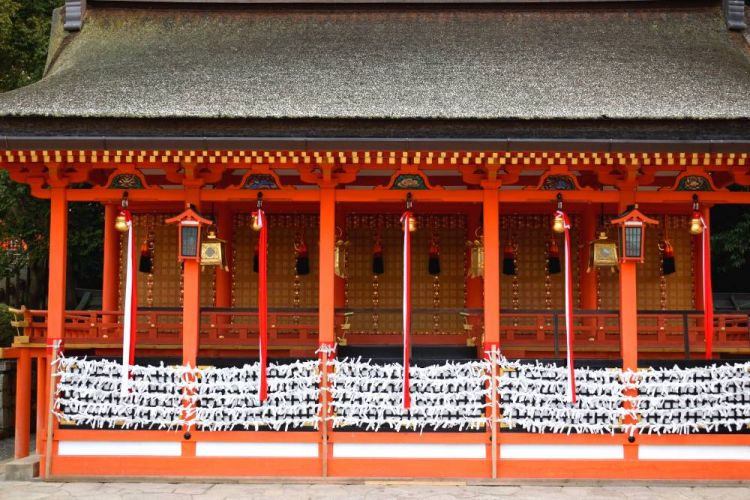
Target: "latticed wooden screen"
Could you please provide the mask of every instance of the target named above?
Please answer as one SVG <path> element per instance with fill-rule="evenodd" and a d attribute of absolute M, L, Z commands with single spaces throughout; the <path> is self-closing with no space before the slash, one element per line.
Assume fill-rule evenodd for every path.
<path fill-rule="evenodd" d="M 505 309 L 562 309 L 564 302 L 564 277 L 562 266 L 564 266 L 564 237 L 552 231 L 552 219 L 550 215 L 508 215 L 501 217 L 501 259 L 503 259 L 506 246 L 510 243 L 516 250 L 516 276 L 501 274 L 501 307 Z M 579 300 L 578 278 L 581 271 L 579 263 L 579 217 L 571 216 L 571 239 L 572 271 L 574 275 L 574 303 L 577 307 Z M 554 243 L 557 247 L 561 272 L 554 274 L 548 273 L 548 258 Z"/>
<path fill-rule="evenodd" d="M 318 265 L 319 245 L 318 216 L 303 214 L 268 214 L 268 307 L 318 307 Z M 253 270 L 253 257 L 258 239 L 258 233 L 252 230 L 251 216 L 247 214 L 237 214 L 234 219 L 234 234 L 233 305 L 237 307 L 257 307 L 258 273 Z M 307 245 L 310 268 L 310 272 L 295 279 L 295 240 L 301 240 Z"/>
<path fill-rule="evenodd" d="M 403 235 L 398 215 L 368 215 L 350 214 L 346 221 L 346 236 L 350 243 L 347 252 L 348 307 L 356 309 L 361 308 L 373 309 L 372 313 L 355 313 L 351 319 L 352 331 L 366 333 L 394 333 L 402 331 L 401 316 L 403 281 Z M 418 230 L 412 234 L 412 308 L 462 308 L 464 304 L 466 217 L 459 215 L 445 215 L 423 216 L 417 215 Z M 413 333 L 420 334 L 458 333 L 462 331 L 462 317 L 455 311 L 436 314 L 430 312 L 414 314 L 412 318 Z M 428 272 L 430 243 L 435 237 L 440 251 L 440 273 L 437 278 Z M 383 250 L 384 272 L 376 277 L 373 272 L 373 249 L 376 239 L 380 240 Z M 378 310 L 396 308 L 399 312 L 386 313 Z"/>
<path fill-rule="evenodd" d="M 136 281 L 139 307 L 181 307 L 182 265 L 177 261 L 178 247 L 178 230 L 176 225 L 165 225 L 163 221 L 174 214 L 134 214 L 136 265 L 139 263 L 142 246 L 144 242 L 151 247 L 152 263 L 152 273 L 137 273 Z M 210 307 L 214 304 L 215 292 L 215 267 L 205 268 L 201 275 L 201 306 Z M 125 271 L 125 260 L 127 241 L 126 235 L 120 235 L 120 309 L 122 305 Z"/>
<path fill-rule="evenodd" d="M 656 216 L 660 225 L 653 227 L 648 227 L 645 232 L 645 241 L 644 264 L 637 264 L 637 281 L 638 309 L 655 310 L 662 309 L 673 310 L 694 308 L 695 291 L 693 282 L 695 270 L 693 266 L 694 259 L 693 250 L 693 238 L 688 231 L 690 219 L 687 215 Z M 599 272 L 599 283 L 601 303 L 600 309 L 619 309 L 619 273 L 604 270 Z M 676 273 L 662 277 L 662 254 L 658 246 L 665 239 L 669 240 L 674 250 Z M 610 238 L 616 238 L 615 230 L 610 228 Z"/>

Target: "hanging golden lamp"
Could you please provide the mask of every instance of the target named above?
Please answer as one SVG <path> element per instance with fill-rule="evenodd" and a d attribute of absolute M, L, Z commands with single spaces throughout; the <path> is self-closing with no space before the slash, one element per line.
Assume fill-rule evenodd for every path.
<path fill-rule="evenodd" d="M 336 227 L 336 234 L 337 238 L 335 243 L 334 252 L 334 272 L 336 276 L 345 279 L 346 277 L 346 249 L 349 245 L 349 241 L 343 238 L 343 231 L 340 227 Z"/>
<path fill-rule="evenodd" d="M 475 232 L 475 239 L 466 241 L 466 245 L 469 250 L 470 255 L 470 259 L 468 273 L 468 278 L 476 278 L 483 277 L 484 273 L 484 248 L 483 237 L 481 233 L 481 228 L 477 228 Z"/>
<path fill-rule="evenodd" d="M 216 226 L 212 225 L 207 228 L 206 240 L 201 243 L 200 260 L 202 269 L 205 266 L 219 266 L 226 271 L 229 271 L 226 261 L 225 240 L 219 239 L 217 233 Z"/>
<path fill-rule="evenodd" d="M 589 242 L 589 270 L 599 267 L 616 267 L 618 264 L 618 258 L 617 243 L 609 239 L 605 231 L 600 231 L 597 239 Z"/>

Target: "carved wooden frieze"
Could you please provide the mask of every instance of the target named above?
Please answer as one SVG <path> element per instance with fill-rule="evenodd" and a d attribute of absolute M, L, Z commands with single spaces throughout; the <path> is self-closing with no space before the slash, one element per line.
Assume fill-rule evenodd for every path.
<path fill-rule="evenodd" d="M 706 177 L 697 175 L 686 175 L 679 180 L 675 190 L 678 191 L 715 191 L 710 181 Z"/>

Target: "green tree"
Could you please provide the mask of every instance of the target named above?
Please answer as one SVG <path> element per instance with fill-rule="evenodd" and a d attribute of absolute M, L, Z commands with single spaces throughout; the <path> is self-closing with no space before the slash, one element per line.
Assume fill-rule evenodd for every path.
<path fill-rule="evenodd" d="M 28 187 L 13 182 L 5 171 L 0 171 L 0 240 L 6 249 L 0 253 L 0 278 L 17 276 L 21 269 L 29 269 L 30 278 L 25 290 L 14 297 L 15 302 L 22 302 L 31 307 L 43 307 L 47 288 L 47 262 L 49 247 L 49 201 L 32 198 Z M 42 77 L 45 64 L 53 9 L 63 4 L 63 0 L 0 0 L 0 91 L 6 91 L 32 83 Z M 99 204 L 77 203 L 70 206 L 68 287 L 99 288 L 101 283 L 103 210 Z M 8 251 L 15 246 L 20 246 L 20 251 Z M 69 301 L 74 299 L 73 294 L 68 293 Z"/>

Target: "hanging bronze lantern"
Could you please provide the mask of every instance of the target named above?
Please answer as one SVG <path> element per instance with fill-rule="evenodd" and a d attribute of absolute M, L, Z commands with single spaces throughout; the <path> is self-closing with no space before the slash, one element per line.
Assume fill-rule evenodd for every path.
<path fill-rule="evenodd" d="M 481 228 L 477 228 L 475 232 L 475 239 L 466 241 L 466 246 L 469 248 L 470 258 L 468 273 L 468 278 L 476 278 L 483 277 L 484 265 L 484 248 L 483 237 L 481 234 Z"/>
<path fill-rule="evenodd" d="M 225 271 L 229 270 L 226 262 L 225 241 L 218 238 L 216 227 L 212 224 L 207 230 L 206 240 L 201 243 L 201 266 L 221 266 Z"/>
<path fill-rule="evenodd" d="M 615 267 L 618 263 L 617 243 L 609 239 L 605 231 L 600 231 L 598 239 L 594 240 L 589 243 L 589 272 L 592 268 L 599 267 Z"/>
<path fill-rule="evenodd" d="M 345 279 L 346 277 L 346 249 L 349 245 L 349 241 L 343 239 L 343 231 L 338 226 L 336 229 L 337 234 L 337 238 L 334 249 L 334 272 L 336 276 Z"/>

